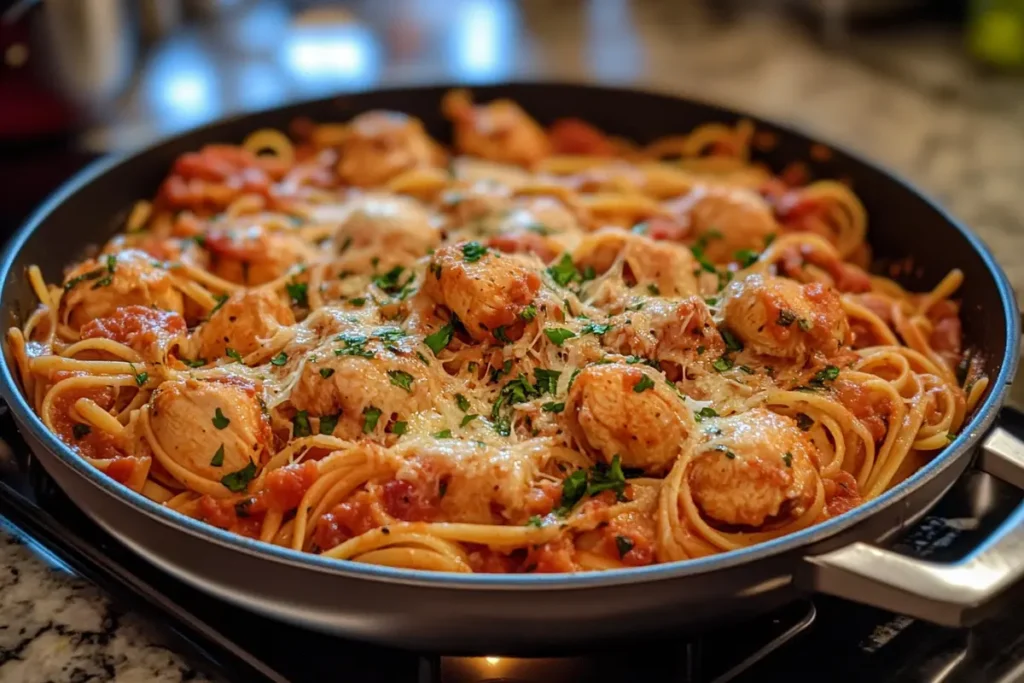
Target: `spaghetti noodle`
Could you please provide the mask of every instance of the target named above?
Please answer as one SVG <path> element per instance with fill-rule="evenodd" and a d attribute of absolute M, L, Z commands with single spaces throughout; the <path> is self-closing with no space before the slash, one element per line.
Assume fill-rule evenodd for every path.
<path fill-rule="evenodd" d="M 34 266 L 27 272 L 40 306 L 7 336 L 26 395 L 49 430 L 107 476 L 180 513 L 273 544 L 344 560 L 436 571 L 545 572 L 593 570 L 676 561 L 742 548 L 805 528 L 881 494 L 943 448 L 978 403 L 988 384 L 979 358 L 963 350 L 956 291 L 963 278 L 954 270 L 929 293 L 910 294 L 893 281 L 867 274 L 866 211 L 850 187 L 830 180 L 791 186 L 751 159 L 752 124 L 712 124 L 644 146 L 616 139 L 579 120 L 562 120 L 545 129 L 509 100 L 480 105 L 458 90 L 441 105 L 455 127 L 453 150 L 435 143 L 418 120 L 395 112 L 368 112 L 343 125 L 297 121 L 290 132 L 257 130 L 240 145 L 212 145 L 179 158 L 154 198 L 137 203 L 122 234 L 49 285 Z"/>

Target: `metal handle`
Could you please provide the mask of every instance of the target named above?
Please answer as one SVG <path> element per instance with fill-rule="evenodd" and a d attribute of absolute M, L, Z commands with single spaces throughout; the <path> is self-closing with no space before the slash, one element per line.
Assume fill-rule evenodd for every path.
<path fill-rule="evenodd" d="M 1024 503 L 1021 503 L 990 537 L 969 555 L 957 563 L 943 564 L 913 558 L 865 543 L 858 542 L 822 555 L 805 558 L 809 565 L 808 582 L 814 590 L 944 625 L 957 627 L 971 625 L 983 618 L 997 596 L 1024 577 Z M 997 428 L 985 438 L 978 464 L 980 469 L 1017 487 L 1024 488 L 1024 443 L 1002 428 Z"/>

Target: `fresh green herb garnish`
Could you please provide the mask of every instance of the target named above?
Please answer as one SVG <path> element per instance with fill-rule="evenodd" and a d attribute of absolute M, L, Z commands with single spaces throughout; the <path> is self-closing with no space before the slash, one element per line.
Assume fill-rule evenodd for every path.
<path fill-rule="evenodd" d="M 742 249 L 744 250 L 737 251 L 734 256 L 741 268 L 747 268 L 756 263 L 760 256 L 760 253 L 749 249 Z"/>
<path fill-rule="evenodd" d="M 432 435 L 436 438 L 452 438 L 452 433 L 450 429 L 444 429 Z"/>
<path fill-rule="evenodd" d="M 713 418 L 718 417 L 718 413 L 712 408 L 708 406 L 702 408 L 694 414 L 694 417 L 697 422 L 701 422 L 704 418 Z"/>
<path fill-rule="evenodd" d="M 250 482 L 256 474 L 257 468 L 254 462 L 250 459 L 248 464 L 242 469 L 224 476 L 221 479 L 221 483 L 233 493 L 237 493 L 245 490 Z"/>
<path fill-rule="evenodd" d="M 210 461 L 210 465 L 215 467 L 219 467 L 223 465 L 224 457 L 225 457 L 224 446 L 225 445 L 221 444 Z"/>
<path fill-rule="evenodd" d="M 400 370 L 392 370 L 387 372 L 391 384 L 399 387 L 411 393 L 411 387 L 414 377 L 410 373 Z"/>
<path fill-rule="evenodd" d="M 744 347 L 741 341 L 727 328 L 720 328 L 720 333 L 725 343 L 727 352 L 737 352 L 742 351 Z"/>
<path fill-rule="evenodd" d="M 634 542 L 629 538 L 618 534 L 615 538 L 616 546 L 621 560 L 634 546 Z"/>
<path fill-rule="evenodd" d="M 519 315 L 521 319 L 527 322 L 534 320 L 537 314 L 537 310 L 534 304 L 530 304 L 522 309 Z"/>
<path fill-rule="evenodd" d="M 209 311 L 208 317 L 212 317 L 218 310 L 220 310 L 230 297 L 227 293 L 224 293 L 219 295 L 215 295 L 214 298 L 217 304 Z"/>
<path fill-rule="evenodd" d="M 320 435 L 332 435 L 341 415 L 338 415 L 324 415 L 319 418 L 319 425 L 318 430 Z"/>
<path fill-rule="evenodd" d="M 450 342 L 454 332 L 454 326 L 450 321 L 436 332 L 427 336 L 424 340 L 425 344 L 431 349 L 436 357 Z"/>
<path fill-rule="evenodd" d="M 366 358 L 373 358 L 375 353 L 365 348 L 368 341 L 367 337 L 364 335 L 349 333 L 344 333 L 336 337 L 334 341 L 339 341 L 343 343 L 343 348 L 334 350 L 335 356 L 354 356 Z"/>
<path fill-rule="evenodd" d="M 292 303 L 299 307 L 308 308 L 308 286 L 306 283 L 292 282 L 286 283 L 286 291 Z"/>
<path fill-rule="evenodd" d="M 650 283 L 647 287 L 649 294 L 656 296 L 660 296 L 660 290 L 658 286 L 654 283 Z"/>
<path fill-rule="evenodd" d="M 544 331 L 545 336 L 553 343 L 558 346 L 562 346 L 566 340 L 577 336 L 575 333 L 568 329 L 562 328 L 545 328 Z"/>
<path fill-rule="evenodd" d="M 655 384 L 653 380 L 645 374 L 641 376 L 640 380 L 633 386 L 633 391 L 636 393 L 641 393 L 646 390 L 654 388 Z"/>
<path fill-rule="evenodd" d="M 455 395 L 457 405 L 461 411 L 465 413 L 469 411 L 470 407 L 470 403 L 466 397 L 460 393 Z"/>
<path fill-rule="evenodd" d="M 787 468 L 792 468 L 792 455 L 789 451 L 783 454 L 782 458 Z"/>
<path fill-rule="evenodd" d="M 529 526 L 539 528 L 542 526 L 542 518 L 538 515 L 532 515 L 529 519 L 526 525 Z"/>
<path fill-rule="evenodd" d="M 552 370 L 541 368 L 534 368 L 534 376 L 536 384 L 536 390 L 541 394 L 549 393 L 554 394 L 557 390 L 557 386 L 561 373 L 560 371 Z"/>
<path fill-rule="evenodd" d="M 73 425 L 72 430 L 73 435 L 76 440 L 79 440 L 91 433 L 91 428 L 89 425 L 82 423 L 77 423 Z"/>
<path fill-rule="evenodd" d="M 547 271 L 554 281 L 560 286 L 565 287 L 574 281 L 580 279 L 580 275 L 571 257 L 568 253 L 564 253 L 558 263 L 548 267 Z"/>
<path fill-rule="evenodd" d="M 600 336 L 605 334 L 614 327 L 612 324 L 605 324 L 589 322 L 582 328 L 580 333 L 581 335 L 592 334 Z"/>
<path fill-rule="evenodd" d="M 326 367 L 320 369 L 319 372 L 320 376 L 324 379 L 330 378 L 336 371 L 332 368 Z"/>
<path fill-rule="evenodd" d="M 403 421 L 395 421 L 391 427 L 391 433 L 399 436 L 404 434 L 407 430 L 407 422 Z"/>
<path fill-rule="evenodd" d="M 480 260 L 487 252 L 487 248 L 482 245 L 478 242 L 473 241 L 467 243 L 462 246 L 462 250 L 464 261 L 468 263 L 472 263 Z"/>
<path fill-rule="evenodd" d="M 362 430 L 364 434 L 368 434 L 374 431 L 381 416 L 382 412 L 379 408 L 373 406 L 369 406 L 363 410 L 364 422 Z"/>
<path fill-rule="evenodd" d="M 223 430 L 230 424 L 230 420 L 224 416 L 220 407 L 215 409 L 215 414 L 212 419 L 212 423 L 215 428 L 219 430 Z"/>
<path fill-rule="evenodd" d="M 283 366 L 288 362 L 288 357 L 286 353 L 282 351 L 271 359 L 271 364 L 275 366 Z"/>
<path fill-rule="evenodd" d="M 297 412 L 292 421 L 293 427 L 293 437 L 305 437 L 311 435 L 311 431 L 308 412 L 303 410 Z"/>
<path fill-rule="evenodd" d="M 228 347 L 225 350 L 225 354 L 234 361 L 239 363 L 243 363 L 243 358 L 241 354 L 237 351 L 232 348 Z"/>
<path fill-rule="evenodd" d="M 495 338 L 500 342 L 504 344 L 511 343 L 512 340 L 508 337 L 505 331 L 505 326 L 500 326 L 495 329 L 493 333 Z"/>
<path fill-rule="evenodd" d="M 468 414 L 463 417 L 460 424 L 460 427 L 464 427 L 471 423 L 475 419 L 480 416 L 477 414 Z"/>
<path fill-rule="evenodd" d="M 547 402 L 542 405 L 542 410 L 545 412 L 556 413 L 560 413 L 564 411 L 565 406 L 564 402 Z"/>
<path fill-rule="evenodd" d="M 712 367 L 718 372 L 724 372 L 730 370 L 733 366 L 733 362 L 729 359 L 723 356 L 717 359 L 712 363 Z"/>
<path fill-rule="evenodd" d="M 782 308 L 779 312 L 776 322 L 777 325 L 783 327 L 787 327 L 791 325 L 796 321 L 797 317 L 793 312 Z"/>

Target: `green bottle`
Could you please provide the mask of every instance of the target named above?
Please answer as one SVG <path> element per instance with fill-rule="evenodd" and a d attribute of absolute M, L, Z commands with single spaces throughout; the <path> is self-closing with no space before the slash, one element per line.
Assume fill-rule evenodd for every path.
<path fill-rule="evenodd" d="M 973 57 L 985 63 L 999 67 L 1024 67 L 1024 0 L 972 0 L 971 12 L 968 27 L 968 44 Z"/>

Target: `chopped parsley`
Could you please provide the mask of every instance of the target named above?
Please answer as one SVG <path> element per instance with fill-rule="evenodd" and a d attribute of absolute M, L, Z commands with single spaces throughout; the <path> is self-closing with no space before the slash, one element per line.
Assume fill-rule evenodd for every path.
<path fill-rule="evenodd" d="M 547 402 L 542 405 L 542 410 L 545 412 L 556 413 L 560 413 L 564 411 L 565 406 L 564 402 Z"/>
<path fill-rule="evenodd" d="M 148 372 L 138 372 L 135 368 L 134 364 L 128 362 L 133 374 L 137 385 L 141 387 L 148 381 Z"/>
<path fill-rule="evenodd" d="M 331 377 L 335 372 L 334 368 L 324 367 L 319 370 L 319 374 L 323 379 L 327 379 Z"/>
<path fill-rule="evenodd" d="M 569 253 L 564 253 L 558 262 L 547 268 L 547 272 L 557 284 L 563 287 L 567 287 L 571 282 L 582 279 Z"/>
<path fill-rule="evenodd" d="M 349 302 L 352 305 L 356 307 L 362 307 L 366 302 L 366 297 L 356 297 L 350 299 Z"/>
<path fill-rule="evenodd" d="M 827 382 L 831 382 L 838 378 L 840 370 L 837 366 L 829 365 L 816 373 L 810 381 L 809 384 L 816 387 L 824 387 Z"/>
<path fill-rule="evenodd" d="M 708 260 L 704 254 L 704 248 L 700 244 L 696 244 L 691 247 L 691 252 L 700 266 L 705 272 L 712 273 L 717 273 L 715 265 Z"/>
<path fill-rule="evenodd" d="M 410 393 L 411 393 L 411 387 L 414 377 L 410 373 L 400 370 L 392 370 L 387 372 L 391 384 L 399 387 Z"/>
<path fill-rule="evenodd" d="M 408 427 L 407 422 L 403 421 L 395 421 L 391 426 L 390 432 L 398 436 L 402 435 L 406 433 Z"/>
<path fill-rule="evenodd" d="M 736 368 L 747 374 L 755 374 L 755 370 L 750 367 L 751 366 L 745 365 L 741 365 Z"/>
<path fill-rule="evenodd" d="M 587 472 L 581 469 L 574 472 L 568 477 L 563 480 L 561 503 L 559 507 L 555 512 L 561 516 L 566 516 L 585 494 L 587 489 Z"/>
<path fill-rule="evenodd" d="M 694 417 L 697 422 L 701 422 L 704 418 L 714 418 L 718 417 L 718 413 L 711 407 L 707 406 L 702 408 L 694 414 Z"/>
<path fill-rule="evenodd" d="M 792 455 L 789 451 L 783 454 L 782 458 L 787 468 L 792 468 Z"/>
<path fill-rule="evenodd" d="M 442 439 L 445 438 L 452 438 L 452 433 L 450 429 L 444 429 L 432 435 L 436 438 Z"/>
<path fill-rule="evenodd" d="M 343 348 L 334 350 L 335 356 L 344 356 L 346 355 L 367 358 L 373 358 L 375 353 L 365 348 L 367 341 L 367 337 L 363 335 L 350 333 L 344 333 L 336 337 L 334 341 L 339 341 L 343 343 Z"/>
<path fill-rule="evenodd" d="M 243 358 L 241 354 L 237 351 L 230 347 L 226 347 L 225 354 L 234 361 L 239 363 L 243 363 Z"/>
<path fill-rule="evenodd" d="M 812 322 L 804 318 L 800 318 L 798 321 L 798 325 L 801 330 L 806 332 L 811 330 L 813 326 Z"/>
<path fill-rule="evenodd" d="M 79 440 L 91 433 L 91 428 L 89 425 L 82 423 L 77 423 L 73 425 L 72 430 L 73 435 L 76 440 Z"/>
<path fill-rule="evenodd" d="M 655 384 L 653 380 L 644 373 L 640 379 L 633 387 L 633 391 L 636 393 L 641 393 L 646 390 L 654 388 Z"/>
<path fill-rule="evenodd" d="M 227 302 L 230 297 L 228 293 L 224 293 L 219 295 L 215 295 L 214 298 L 217 304 L 209 311 L 209 317 L 211 317 Z"/>
<path fill-rule="evenodd" d="M 286 291 L 292 303 L 299 307 L 308 308 L 308 284 L 293 281 L 286 284 Z"/>
<path fill-rule="evenodd" d="M 220 407 L 215 409 L 215 414 L 212 419 L 212 423 L 215 428 L 219 430 L 223 430 L 230 424 L 230 420 L 224 416 Z"/>
<path fill-rule="evenodd" d="M 64 290 L 66 293 L 82 282 L 102 278 L 107 271 L 103 268 L 99 268 L 94 270 L 73 278 L 64 284 Z"/>
<path fill-rule="evenodd" d="M 542 520 L 541 516 L 535 514 L 530 517 L 526 525 L 529 526 L 539 528 L 542 526 Z"/>
<path fill-rule="evenodd" d="M 660 290 L 658 286 L 654 283 L 650 283 L 647 287 L 648 292 L 653 296 L 660 296 Z"/>
<path fill-rule="evenodd" d="M 198 368 L 203 366 L 207 363 L 206 359 L 202 358 L 192 359 L 193 360 L 185 359 L 182 360 L 183 363 L 190 368 Z"/>
<path fill-rule="evenodd" d="M 462 247 L 462 250 L 464 261 L 468 263 L 473 263 L 480 260 L 488 251 L 486 247 L 475 241 L 465 243 Z"/>
<path fill-rule="evenodd" d="M 381 416 L 382 412 L 379 408 L 373 406 L 369 406 L 363 410 L 364 421 L 362 430 L 364 434 L 369 434 L 374 431 Z"/>
<path fill-rule="evenodd" d="M 318 430 L 320 435 L 332 435 L 339 420 L 340 414 L 338 415 L 325 415 L 320 417 Z"/>
<path fill-rule="evenodd" d="M 549 393 L 554 394 L 557 390 L 557 386 L 561 373 L 560 371 L 552 370 L 541 368 L 534 368 L 534 375 L 537 391 L 541 394 Z"/>
<path fill-rule="evenodd" d="M 271 359 L 271 364 L 275 366 L 282 366 L 286 364 L 288 360 L 288 357 L 286 353 L 282 351 Z"/>
<path fill-rule="evenodd" d="M 211 459 L 210 465 L 216 467 L 221 467 L 223 464 L 225 455 L 224 450 L 224 446 L 225 445 L 221 444 Z"/>
<path fill-rule="evenodd" d="M 759 252 L 749 249 L 744 249 L 736 252 L 734 256 L 741 268 L 747 268 L 756 263 L 760 256 Z"/>
<path fill-rule="evenodd" d="M 468 414 L 463 417 L 460 424 L 460 427 L 464 427 L 471 423 L 475 419 L 480 416 L 477 414 Z"/>
<path fill-rule="evenodd" d="M 696 349 L 698 356 L 703 355 L 706 351 L 706 347 L 703 345 L 698 345 Z"/>
<path fill-rule="evenodd" d="M 733 367 L 733 361 L 723 356 L 717 359 L 712 363 L 712 367 L 718 372 L 725 372 L 729 370 Z"/>
<path fill-rule="evenodd" d="M 511 343 L 512 340 L 508 337 L 505 331 L 505 326 L 500 326 L 495 329 L 493 333 L 495 338 L 500 342 L 504 344 Z"/>
<path fill-rule="evenodd" d="M 403 266 L 396 266 L 383 274 L 375 276 L 372 280 L 373 284 L 389 295 L 395 296 L 399 299 L 403 299 L 410 293 L 412 283 L 415 278 L 415 273 L 410 273 L 408 278 L 403 282 L 399 281 L 405 269 Z"/>
<path fill-rule="evenodd" d="M 436 332 L 427 336 L 424 340 L 425 344 L 431 349 L 436 357 L 450 342 L 454 332 L 454 326 L 450 321 Z"/>
<path fill-rule="evenodd" d="M 293 427 L 293 437 L 305 437 L 311 435 L 311 431 L 308 412 L 303 410 L 297 412 L 292 421 Z"/>
<path fill-rule="evenodd" d="M 714 450 L 721 452 L 729 459 L 735 459 L 736 457 L 735 453 L 723 445 L 714 446 Z"/>
<path fill-rule="evenodd" d="M 455 395 L 456 403 L 459 408 L 462 412 L 467 413 L 471 407 L 469 400 L 462 394 L 460 393 Z"/>
<path fill-rule="evenodd" d="M 237 493 L 246 490 L 249 483 L 255 476 L 257 469 L 255 463 L 250 459 L 248 464 L 243 468 L 237 471 L 224 476 L 220 482 L 233 493 Z"/>
<path fill-rule="evenodd" d="M 616 547 L 619 554 L 620 559 L 624 557 L 634 546 L 634 542 L 629 538 L 618 534 L 615 538 Z"/>
<path fill-rule="evenodd" d="M 534 320 L 537 314 L 537 310 L 535 304 L 529 304 L 520 312 L 519 317 L 524 321 L 528 322 Z"/>
<path fill-rule="evenodd" d="M 544 331 L 545 336 L 553 343 L 558 346 L 562 346 L 566 340 L 577 336 L 575 333 L 568 329 L 564 328 L 545 328 Z"/>
<path fill-rule="evenodd" d="M 796 321 L 797 317 L 793 312 L 782 308 L 779 312 L 776 322 L 777 325 L 783 327 L 787 327 L 791 325 Z"/>
<path fill-rule="evenodd" d="M 580 333 L 581 335 L 592 334 L 600 336 L 605 334 L 614 327 L 612 324 L 605 324 L 589 322 L 582 328 Z"/>
<path fill-rule="evenodd" d="M 727 352 L 737 352 L 742 351 L 744 347 L 741 341 L 727 328 L 722 327 L 720 331 L 722 338 L 725 343 Z"/>
<path fill-rule="evenodd" d="M 590 480 L 586 490 L 587 496 L 594 496 L 606 490 L 615 491 L 617 499 L 622 500 L 624 496 L 626 483 L 619 455 L 614 455 L 610 465 L 599 463 L 590 470 Z"/>

